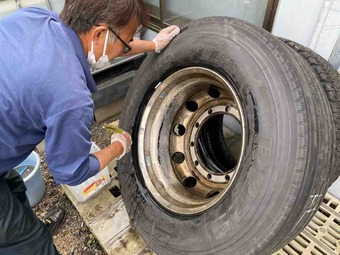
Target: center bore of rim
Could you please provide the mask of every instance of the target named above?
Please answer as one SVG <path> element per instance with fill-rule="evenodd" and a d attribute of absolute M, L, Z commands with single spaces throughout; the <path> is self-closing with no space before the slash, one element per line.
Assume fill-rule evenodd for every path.
<path fill-rule="evenodd" d="M 198 137 L 197 141 L 198 151 L 199 156 L 211 173 L 216 174 L 224 174 L 229 172 L 235 168 L 239 160 L 233 156 L 228 145 L 226 141 L 223 123 L 224 114 L 219 114 L 211 117 L 201 126 Z"/>

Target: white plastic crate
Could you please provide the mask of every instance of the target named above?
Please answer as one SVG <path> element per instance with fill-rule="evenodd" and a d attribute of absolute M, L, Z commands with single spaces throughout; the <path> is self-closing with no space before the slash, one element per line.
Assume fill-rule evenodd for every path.
<path fill-rule="evenodd" d="M 282 249 L 275 253 L 275 255 L 340 255 L 340 201 L 327 192 L 322 204 L 313 218 L 303 231 L 293 240 Z"/>

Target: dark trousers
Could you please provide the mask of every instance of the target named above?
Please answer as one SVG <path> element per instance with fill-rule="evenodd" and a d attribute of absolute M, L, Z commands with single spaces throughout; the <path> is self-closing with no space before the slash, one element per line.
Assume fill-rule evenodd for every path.
<path fill-rule="evenodd" d="M 3 255 L 52 255 L 59 254 L 53 244 L 51 235 L 44 224 L 39 220 L 32 210 L 25 192 L 26 188 L 22 178 L 15 170 L 12 170 L 0 176 L 0 254 Z"/>

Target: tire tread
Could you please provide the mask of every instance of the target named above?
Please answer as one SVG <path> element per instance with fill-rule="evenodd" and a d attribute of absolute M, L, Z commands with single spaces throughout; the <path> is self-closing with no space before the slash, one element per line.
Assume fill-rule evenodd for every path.
<path fill-rule="evenodd" d="M 334 121 L 336 130 L 335 165 L 331 174 L 331 182 L 335 181 L 340 174 L 340 74 L 335 70 L 331 64 L 316 53 L 308 48 L 298 43 L 288 39 L 280 38 L 283 42 L 293 50 L 299 54 L 302 58 L 307 63 L 318 79 L 327 96 L 333 116 Z"/>

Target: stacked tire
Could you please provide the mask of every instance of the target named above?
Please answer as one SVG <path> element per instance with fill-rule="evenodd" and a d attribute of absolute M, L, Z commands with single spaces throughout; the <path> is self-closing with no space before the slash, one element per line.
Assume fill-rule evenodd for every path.
<path fill-rule="evenodd" d="M 295 237 L 311 219 L 322 201 L 327 189 L 339 174 L 340 113 L 339 109 L 340 75 L 320 56 L 304 47 L 286 39 L 280 39 L 262 29 L 242 20 L 223 17 L 210 17 L 195 21 L 182 28 L 181 32 L 161 54 L 150 54 L 139 70 L 129 90 L 120 123 L 122 128 L 131 133 L 134 141 L 132 151 L 118 163 L 118 172 L 124 203 L 133 224 L 147 244 L 158 254 L 208 255 L 271 254 L 278 250 Z M 224 121 L 230 119 L 239 124 L 239 144 L 237 154 L 226 139 Z M 222 166 L 231 160 L 237 162 L 227 169 Z"/>
<path fill-rule="evenodd" d="M 334 167 L 335 171 L 333 171 L 334 176 L 331 176 L 331 180 L 334 181 L 340 176 L 340 160 L 338 160 L 340 157 L 340 106 L 340 76 L 339 72 L 335 70 L 331 64 L 315 52 L 304 46 L 291 40 L 280 38 L 291 50 L 292 52 L 296 54 L 298 58 L 302 59 L 306 68 L 309 68 L 310 72 L 319 83 L 320 87 L 322 87 L 326 94 L 326 96 L 329 102 L 335 124 L 335 137 L 336 141 L 335 154 L 335 158 Z"/>

